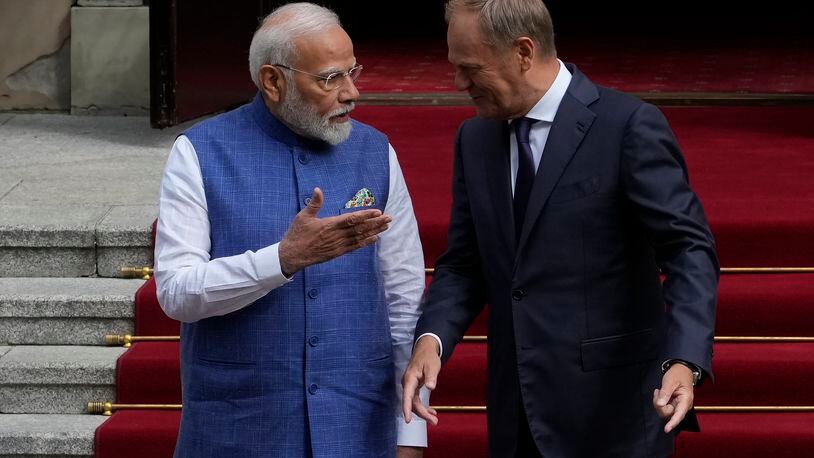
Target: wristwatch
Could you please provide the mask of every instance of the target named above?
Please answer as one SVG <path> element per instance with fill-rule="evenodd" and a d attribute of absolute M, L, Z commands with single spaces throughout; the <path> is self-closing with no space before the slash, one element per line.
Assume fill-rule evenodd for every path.
<path fill-rule="evenodd" d="M 693 386 L 696 386 L 700 380 L 702 375 L 701 369 L 697 365 L 681 360 L 675 359 L 665 361 L 662 365 L 662 373 L 666 373 L 666 372 L 671 366 L 675 364 L 679 364 L 683 365 L 691 370 L 693 378 Z"/>

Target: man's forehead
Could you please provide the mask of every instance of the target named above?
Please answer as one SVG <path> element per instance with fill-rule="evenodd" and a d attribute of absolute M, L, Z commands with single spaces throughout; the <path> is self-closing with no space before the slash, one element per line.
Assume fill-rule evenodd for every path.
<path fill-rule="evenodd" d="M 321 31 L 305 34 L 294 39 L 298 65 L 303 67 L 307 66 L 312 72 L 337 71 L 345 71 L 355 63 L 352 40 L 340 26 L 333 26 Z"/>

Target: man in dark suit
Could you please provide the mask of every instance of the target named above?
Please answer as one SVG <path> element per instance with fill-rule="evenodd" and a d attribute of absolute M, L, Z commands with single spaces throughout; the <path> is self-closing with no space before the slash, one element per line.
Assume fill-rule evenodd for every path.
<path fill-rule="evenodd" d="M 452 209 L 447 252 L 437 260 L 435 276 L 427 293 L 412 358 L 403 380 L 405 418 L 414 413 L 437 424 L 436 412 L 421 403 L 414 391 L 420 386 L 435 387 L 437 374 L 485 303 L 489 303 L 488 378 L 489 451 L 491 456 L 600 457 L 660 457 L 670 455 L 677 430 L 698 428 L 692 408 L 694 386 L 701 377 L 710 377 L 718 268 L 713 239 L 699 200 L 689 186 L 685 162 L 665 118 L 654 106 L 594 84 L 574 66 L 557 60 L 550 17 L 541 0 L 453 0 L 447 4 L 449 60 L 454 66 L 456 87 L 469 93 L 479 116 L 463 123 L 456 138 Z"/>

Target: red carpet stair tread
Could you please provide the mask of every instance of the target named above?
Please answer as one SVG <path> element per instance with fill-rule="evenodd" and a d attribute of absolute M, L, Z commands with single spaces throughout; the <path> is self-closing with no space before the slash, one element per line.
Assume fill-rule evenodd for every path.
<path fill-rule="evenodd" d="M 814 336 L 814 274 L 738 274 L 736 275 L 723 275 L 720 280 L 717 316 L 716 335 L 723 336 Z M 470 326 L 467 335 L 474 336 L 487 336 L 488 309 L 485 309 Z"/>
<path fill-rule="evenodd" d="M 770 456 L 789 458 L 811 457 L 811 445 L 814 434 L 814 413 L 753 414 L 701 413 L 698 418 L 704 433 L 698 434 L 681 434 L 677 443 L 675 457 L 714 458 L 729 456 L 743 458 L 763 458 Z M 172 456 L 180 420 L 180 411 L 123 411 L 115 413 L 97 432 L 96 451 L 98 457 L 135 458 L 168 458 Z M 438 427 L 429 427 L 429 441 L 432 446 L 426 450 L 425 458 L 447 458 L 452 457 L 487 458 L 486 416 L 482 413 L 442 413 Z"/>

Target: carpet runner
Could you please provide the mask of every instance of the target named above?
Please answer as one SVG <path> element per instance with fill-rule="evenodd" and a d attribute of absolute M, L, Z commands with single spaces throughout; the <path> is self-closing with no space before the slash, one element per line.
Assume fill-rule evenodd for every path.
<path fill-rule="evenodd" d="M 814 174 L 814 107 L 695 107 L 663 109 L 687 157 L 691 180 L 702 199 L 717 240 L 722 266 L 811 266 L 814 262 L 814 211 L 814 187 L 809 180 Z M 453 138 L 458 125 L 473 114 L 472 107 L 386 107 L 360 106 L 354 116 L 386 132 L 398 153 L 414 203 L 428 267 L 444 249 L 449 212 Z M 807 388 L 814 375 L 814 343 L 716 343 L 715 352 L 716 384 L 707 383 L 698 389 L 698 405 L 814 405 L 814 394 Z M 787 274 L 779 275 L 727 275 L 721 279 L 717 336 L 813 336 L 814 328 L 814 274 Z M 700 413 L 702 434 L 684 434 L 679 438 L 676 456 L 717 458 L 721 455 L 747 457 L 773 455 L 787 457 L 810 456 L 814 443 L 814 413 Z M 178 342 L 138 342 L 119 359 L 117 371 L 117 403 L 179 404 L 180 400 Z M 117 412 L 97 430 L 96 449 L 97 457 L 171 457 L 180 417 L 179 411 L 122 411 Z M 441 375 L 433 405 L 483 405 L 486 383 L 485 343 L 479 342 L 462 342 Z M 430 446 L 425 457 L 486 457 L 486 430 L 484 413 L 442 413 L 440 426 L 430 429 Z M 179 325 L 165 317 L 156 302 L 154 280 L 148 281 L 136 294 L 136 335 L 178 335 Z M 657 90 L 675 90 L 685 83 L 695 85 L 702 74 L 681 81 L 682 50 L 675 50 L 673 64 L 680 69 L 664 80 L 652 79 L 661 74 L 654 70 L 637 83 L 632 73 L 624 83 Z M 440 53 L 432 51 L 407 72 L 414 84 L 432 84 L 434 72 L 444 72 Z M 410 49 L 377 56 L 360 48 L 358 61 L 376 63 L 375 68 L 394 68 L 383 60 L 394 56 L 403 60 Z M 814 87 L 807 71 L 789 87 L 752 85 L 747 90 L 782 91 Z M 487 311 L 471 325 L 468 335 L 486 336 Z M 373 78 L 374 83 L 400 76 L 395 74 Z M 724 59 L 748 59 L 736 52 Z M 601 68 L 602 62 L 586 61 L 589 67 Z M 803 70 L 812 62 L 800 59 Z M 652 82 L 663 81 L 665 89 Z M 438 79 L 448 81 L 448 73 Z"/>

